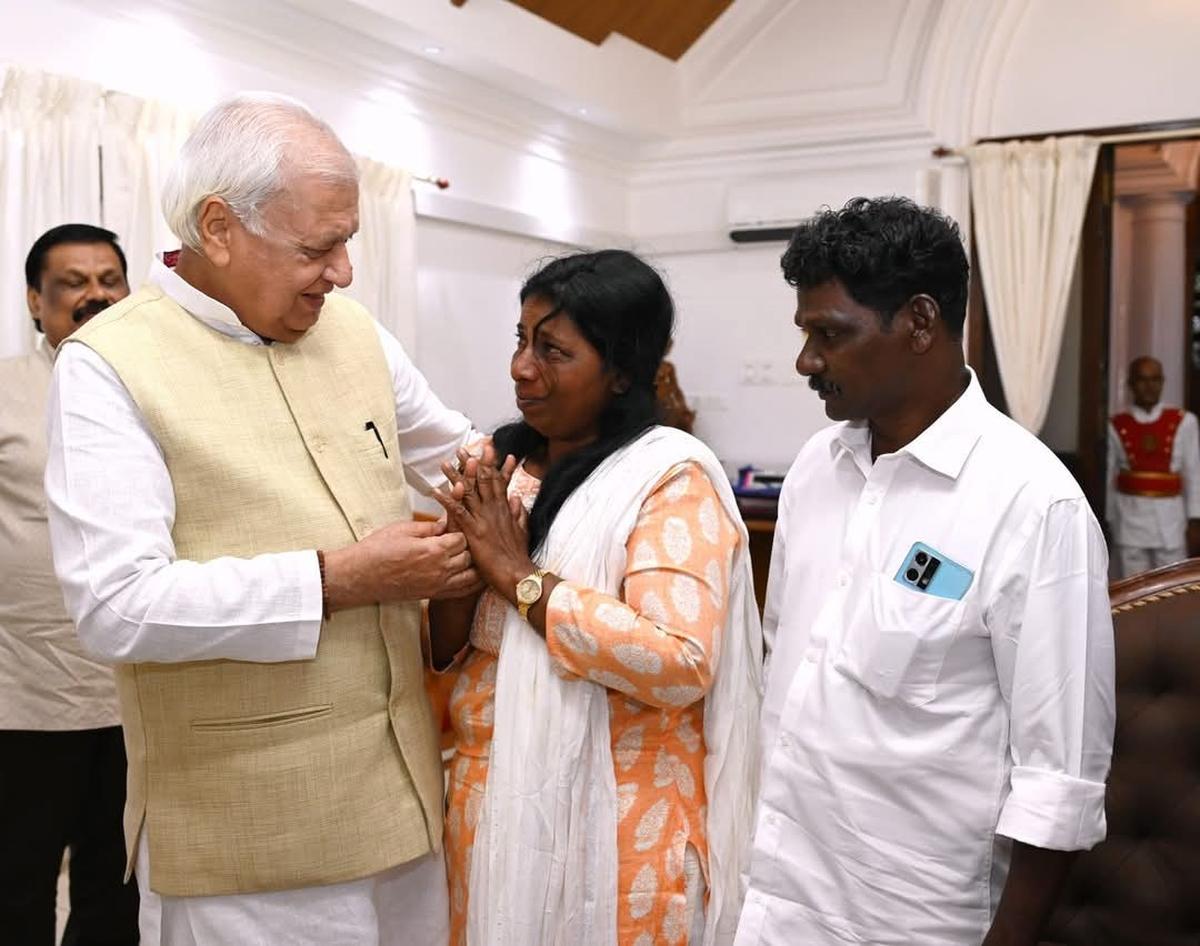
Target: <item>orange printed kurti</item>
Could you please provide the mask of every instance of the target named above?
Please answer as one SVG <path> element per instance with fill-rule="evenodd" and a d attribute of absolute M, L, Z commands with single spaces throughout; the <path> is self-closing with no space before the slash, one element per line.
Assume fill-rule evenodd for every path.
<path fill-rule="evenodd" d="M 700 465 L 689 461 L 671 470 L 647 497 L 627 544 L 627 565 L 621 599 L 565 581 L 556 585 L 547 605 L 547 644 L 555 669 L 564 676 L 584 678 L 608 687 L 612 750 L 618 796 L 618 946 L 685 944 L 690 923 L 684 869 L 686 848 L 693 847 L 703 868 L 706 862 L 703 705 L 717 663 L 737 533 Z M 451 944 L 465 945 L 471 851 L 486 787 L 500 639 L 507 603 L 490 589 L 481 597 L 449 708 L 457 749 L 450 767 L 445 841 L 451 894 Z M 519 468 L 509 487 L 531 506 L 541 483 Z"/>

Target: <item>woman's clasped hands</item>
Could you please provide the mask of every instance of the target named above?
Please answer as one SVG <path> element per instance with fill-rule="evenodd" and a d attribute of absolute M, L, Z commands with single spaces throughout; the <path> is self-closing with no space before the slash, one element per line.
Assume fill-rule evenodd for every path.
<path fill-rule="evenodd" d="M 435 491 L 434 497 L 447 512 L 447 531 L 460 531 L 466 539 L 475 568 L 485 583 L 510 602 L 515 603 L 516 584 L 537 568 L 529 556 L 527 523 L 528 515 L 518 496 L 508 496 L 508 484 L 517 465 L 516 459 L 509 455 L 498 467 L 494 448 L 489 440 L 484 445 L 479 458 L 460 449 L 458 455 L 459 465 L 443 464 L 443 471 L 449 483 L 448 487 Z"/>

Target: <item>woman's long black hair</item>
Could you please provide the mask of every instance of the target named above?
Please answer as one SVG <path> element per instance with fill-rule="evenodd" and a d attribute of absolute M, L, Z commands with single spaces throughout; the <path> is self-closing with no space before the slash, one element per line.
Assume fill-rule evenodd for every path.
<path fill-rule="evenodd" d="M 571 320 L 602 358 L 607 369 L 628 382 L 628 388 L 612 398 L 598 420 L 598 439 L 559 460 L 546 473 L 529 519 L 529 548 L 531 556 L 541 545 L 564 502 L 607 457 L 658 422 L 654 380 L 673 331 L 674 303 L 658 273 L 634 254 L 620 250 L 605 250 L 554 259 L 529 277 L 519 293 L 522 305 L 530 298 L 542 299 Z M 513 454 L 519 461 L 544 449 L 547 439 L 522 420 L 496 429 L 494 439 L 498 459 Z"/>

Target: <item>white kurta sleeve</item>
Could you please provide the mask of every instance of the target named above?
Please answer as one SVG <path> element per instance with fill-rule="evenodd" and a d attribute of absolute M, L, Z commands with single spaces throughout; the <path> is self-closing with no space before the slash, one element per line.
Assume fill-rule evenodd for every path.
<path fill-rule="evenodd" d="M 465 416 L 446 407 L 432 390 L 424 376 L 415 366 L 396 338 L 376 322 L 376 327 L 391 374 L 395 398 L 398 439 L 408 484 L 423 495 L 427 495 L 446 481 L 440 467 L 444 461 L 452 461 L 458 448 L 464 446 L 480 437 Z"/>
<path fill-rule="evenodd" d="M 259 662 L 311 659 L 316 654 L 322 611 L 320 576 L 314 550 L 260 555 L 252 559 L 220 558 L 205 563 L 177 560 L 171 532 L 175 514 L 173 484 L 156 442 L 120 379 L 104 360 L 83 344 L 67 344 L 59 354 L 48 402 L 48 460 L 45 483 L 55 569 L 83 645 L 98 658 L 112 662 L 174 662 L 221 658 Z"/>
<path fill-rule="evenodd" d="M 997 593 L 1009 599 L 988 609 L 994 618 L 989 627 L 1001 690 L 1010 707 L 1011 791 L 1002 808 L 996 833 L 1034 846 L 1059 850 L 1089 849 L 1105 837 L 1106 828 L 1104 809 L 1105 785 L 1111 759 L 1115 715 L 1113 631 L 1107 585 L 1107 554 L 1102 536 L 1083 498 L 1054 501 L 1012 564 L 1013 576 Z"/>
<path fill-rule="evenodd" d="M 1176 466 L 1182 478 L 1187 519 L 1200 519 L 1200 427 L 1194 414 L 1186 412 L 1181 422 L 1173 450 Z"/>

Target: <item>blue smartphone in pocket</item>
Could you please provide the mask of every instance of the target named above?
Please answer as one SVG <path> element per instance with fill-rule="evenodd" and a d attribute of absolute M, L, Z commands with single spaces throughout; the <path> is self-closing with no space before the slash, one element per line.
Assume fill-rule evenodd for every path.
<path fill-rule="evenodd" d="M 918 592 L 952 600 L 962 600 L 974 579 L 972 572 L 923 543 L 916 541 L 908 552 L 894 580 Z"/>

